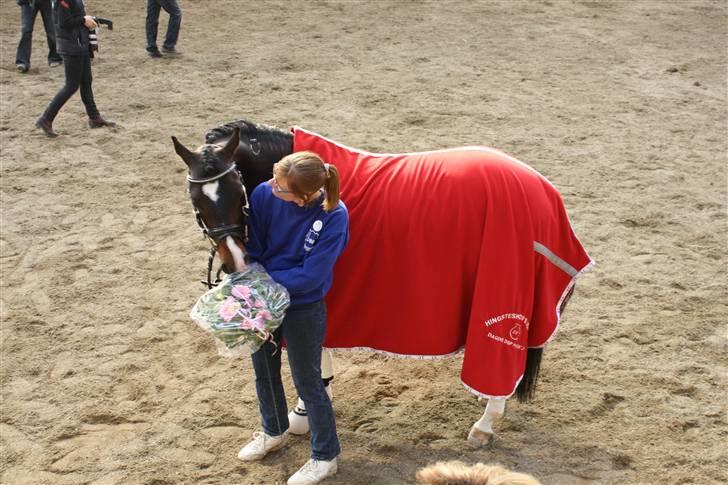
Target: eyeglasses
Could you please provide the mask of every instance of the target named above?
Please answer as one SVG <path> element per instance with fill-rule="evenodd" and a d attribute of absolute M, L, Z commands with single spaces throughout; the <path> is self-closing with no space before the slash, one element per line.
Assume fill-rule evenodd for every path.
<path fill-rule="evenodd" d="M 271 179 L 270 179 L 269 183 L 275 192 L 279 194 L 293 194 L 293 192 L 292 191 L 281 188 L 275 177 Z"/>

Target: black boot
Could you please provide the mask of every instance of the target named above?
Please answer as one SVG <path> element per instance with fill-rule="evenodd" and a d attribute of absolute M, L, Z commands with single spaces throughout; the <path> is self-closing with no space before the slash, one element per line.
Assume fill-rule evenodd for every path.
<path fill-rule="evenodd" d="M 89 118 L 89 124 L 90 128 L 111 127 L 115 127 L 116 123 L 105 119 L 99 115 Z"/>
<path fill-rule="evenodd" d="M 52 126 L 52 122 L 49 121 L 42 117 L 39 117 L 35 123 L 35 126 L 44 132 L 45 135 L 50 138 L 54 138 L 59 136 L 55 131 L 54 133 Z"/>

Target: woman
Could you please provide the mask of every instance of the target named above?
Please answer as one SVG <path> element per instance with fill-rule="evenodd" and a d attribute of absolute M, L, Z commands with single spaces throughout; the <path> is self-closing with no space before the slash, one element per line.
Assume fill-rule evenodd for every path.
<path fill-rule="evenodd" d="M 89 44 L 89 31 L 96 29 L 97 25 L 93 18 L 86 14 L 83 0 L 57 0 L 54 4 L 54 17 L 57 52 L 62 55 L 65 72 L 65 84 L 53 99 L 42 115 L 36 122 L 35 126 L 41 130 L 49 137 L 59 136 L 52 128 L 53 121 L 61 108 L 80 87 L 81 97 L 89 117 L 89 124 L 90 128 L 112 127 L 116 124 L 102 118 L 95 104 L 92 88 L 92 77 Z"/>
<path fill-rule="evenodd" d="M 290 294 L 291 304 L 281 325 L 274 334 L 276 345 L 269 342 L 252 356 L 263 429 L 253 435 L 253 439 L 239 451 L 239 460 L 250 461 L 262 459 L 268 452 L 282 448 L 288 439 L 288 422 L 286 400 L 281 379 L 281 339 L 285 339 L 289 363 L 294 384 L 299 396 L 305 404 L 311 429 L 311 459 L 287 481 L 289 485 L 312 484 L 338 472 L 336 458 L 340 451 L 332 405 L 321 378 L 321 353 L 326 327 L 326 310 L 324 298 L 332 283 L 333 266 L 348 242 L 349 234 L 348 210 L 339 199 L 339 177 L 337 169 L 311 152 L 297 152 L 285 157 L 273 166 L 273 179 L 256 187 L 252 194 L 247 251 L 250 258 L 261 263 L 274 280 L 286 287 Z"/>

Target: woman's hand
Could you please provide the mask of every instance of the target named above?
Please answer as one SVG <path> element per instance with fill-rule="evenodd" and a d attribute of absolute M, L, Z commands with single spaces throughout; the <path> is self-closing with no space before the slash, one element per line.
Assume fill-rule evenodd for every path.
<path fill-rule="evenodd" d="M 84 26 L 89 30 L 93 30 L 97 28 L 97 25 L 92 16 L 90 16 L 86 15 L 85 17 L 84 15 Z"/>

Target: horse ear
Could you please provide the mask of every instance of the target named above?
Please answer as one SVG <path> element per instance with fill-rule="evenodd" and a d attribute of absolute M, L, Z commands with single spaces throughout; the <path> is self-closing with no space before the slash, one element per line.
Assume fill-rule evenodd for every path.
<path fill-rule="evenodd" d="M 239 137 L 239 133 L 240 131 L 238 127 L 236 127 L 231 136 L 223 148 L 220 150 L 222 154 L 225 161 L 231 160 L 240 142 Z"/>
<path fill-rule="evenodd" d="M 176 153 L 180 156 L 185 163 L 190 167 L 197 162 L 197 155 L 186 148 L 176 137 L 172 136 L 172 140 L 175 148 Z"/>

